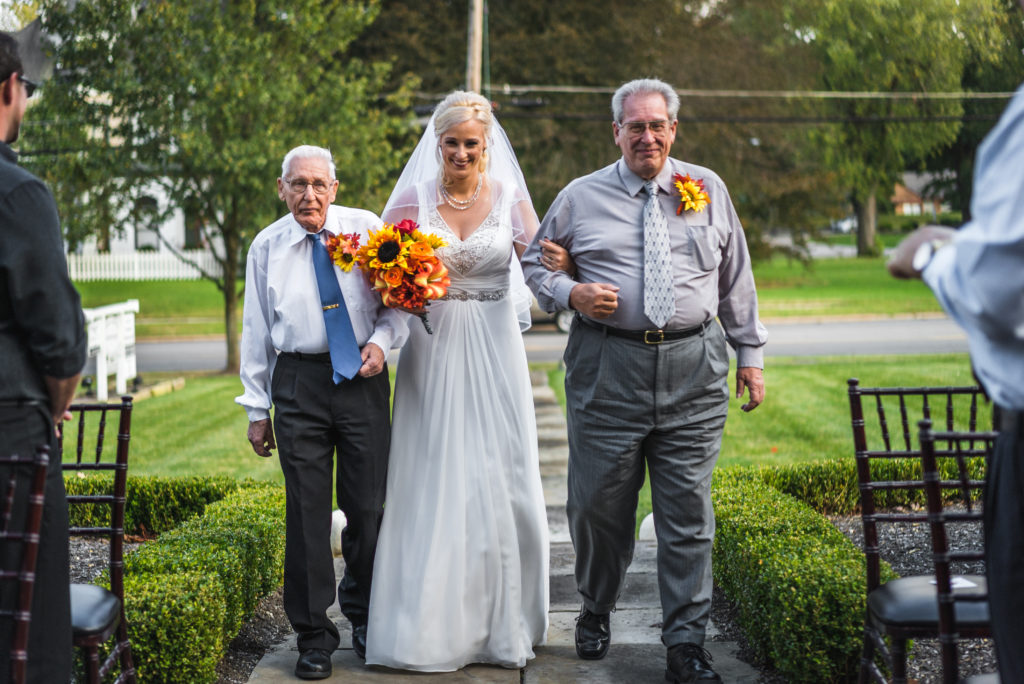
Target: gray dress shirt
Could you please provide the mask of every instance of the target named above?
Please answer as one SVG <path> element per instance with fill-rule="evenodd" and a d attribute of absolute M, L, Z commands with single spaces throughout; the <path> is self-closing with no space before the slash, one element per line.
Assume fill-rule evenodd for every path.
<path fill-rule="evenodd" d="M 618 286 L 619 307 L 612 315 L 597 322 L 631 331 L 657 328 L 643 313 L 643 207 L 647 197 L 643 181 L 621 160 L 570 183 L 556 198 L 542 222 L 539 231 L 523 257 L 524 274 L 541 307 L 548 311 L 568 309 L 570 292 L 577 283 L 602 282 Z M 670 158 L 656 178 L 662 209 L 668 220 L 673 262 L 676 311 L 664 328 L 668 330 L 691 328 L 718 316 L 741 367 L 763 367 L 763 350 L 768 335 L 758 318 L 757 296 L 744 233 L 723 182 L 712 170 Z M 680 197 L 672 182 L 676 172 L 703 181 L 711 203 L 702 213 L 689 211 L 676 215 Z M 567 249 L 578 267 L 575 280 L 563 272 L 548 272 L 539 262 L 541 238 L 549 238 Z"/>

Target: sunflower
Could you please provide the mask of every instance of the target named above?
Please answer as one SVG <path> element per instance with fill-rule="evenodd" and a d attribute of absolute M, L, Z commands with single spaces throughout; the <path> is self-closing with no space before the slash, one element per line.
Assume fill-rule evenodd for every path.
<path fill-rule="evenodd" d="M 382 228 L 372 235 L 367 245 L 359 250 L 360 262 L 372 269 L 380 269 L 389 270 L 396 267 L 407 271 L 406 255 L 408 250 L 403 247 L 402 235 L 393 225 L 385 224 Z"/>
<path fill-rule="evenodd" d="M 704 188 L 704 181 L 692 179 L 688 174 L 684 175 L 676 173 L 673 179 L 673 183 L 680 195 L 680 204 L 677 210 L 677 216 L 685 210 L 700 213 L 710 204 L 710 199 Z"/>

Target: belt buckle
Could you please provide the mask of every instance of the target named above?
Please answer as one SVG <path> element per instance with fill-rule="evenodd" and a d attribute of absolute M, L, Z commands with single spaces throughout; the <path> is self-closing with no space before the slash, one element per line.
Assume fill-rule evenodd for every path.
<path fill-rule="evenodd" d="M 651 345 L 655 345 L 663 343 L 664 339 L 664 330 L 645 330 L 643 334 L 643 343 Z"/>

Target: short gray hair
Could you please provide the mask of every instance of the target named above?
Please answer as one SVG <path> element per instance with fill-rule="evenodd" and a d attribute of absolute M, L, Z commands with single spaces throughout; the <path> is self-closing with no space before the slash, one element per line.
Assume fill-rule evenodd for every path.
<path fill-rule="evenodd" d="M 304 159 L 309 158 L 322 159 L 327 162 L 329 169 L 329 177 L 331 181 L 336 180 L 336 166 L 333 160 L 331 153 L 328 149 L 311 145 L 301 145 L 292 149 L 286 154 L 282 163 L 282 178 L 286 178 L 288 174 L 292 161 L 296 159 Z"/>
<path fill-rule="evenodd" d="M 631 96 L 636 95 L 658 94 L 664 98 L 670 122 L 676 120 L 680 104 L 680 99 L 674 88 L 668 84 L 658 79 L 637 79 L 624 84 L 617 89 L 612 98 L 613 121 L 621 125 L 625 101 Z"/>

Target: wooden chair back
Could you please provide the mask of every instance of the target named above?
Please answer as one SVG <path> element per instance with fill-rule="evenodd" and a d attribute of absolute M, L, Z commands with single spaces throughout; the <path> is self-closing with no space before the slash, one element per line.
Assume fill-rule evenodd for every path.
<path fill-rule="evenodd" d="M 959 681 L 959 657 L 957 645 L 960 637 L 957 624 L 958 604 L 988 602 L 987 587 L 964 586 L 969 581 L 954 572 L 984 575 L 984 549 L 982 544 L 960 542 L 983 539 L 983 513 L 980 500 L 986 480 L 971 476 L 972 464 L 987 463 L 997 436 L 996 432 L 933 431 L 931 421 L 923 420 L 919 422 L 922 468 L 925 485 L 934 564 L 938 606 L 939 632 L 944 684 L 953 684 Z M 943 461 L 953 467 L 942 468 Z"/>
<path fill-rule="evenodd" d="M 4 631 L 9 630 L 9 680 L 14 684 L 21 684 L 26 678 L 29 632 L 45 492 L 46 475 L 49 459 L 49 447 L 43 445 L 30 457 L 14 455 L 0 457 L 0 491 L 2 495 L 2 518 L 0 528 L 0 592 L 6 600 L 0 607 L 0 621 L 6 622 Z"/>
<path fill-rule="evenodd" d="M 81 494 L 69 494 L 70 534 L 103 537 L 109 542 L 108 568 L 110 589 L 92 585 L 73 584 L 71 588 L 73 641 L 84 653 L 88 682 L 100 682 L 120 664 L 117 682 L 135 682 L 135 674 L 124 609 L 124 531 L 132 405 L 132 397 L 124 396 L 119 403 L 75 403 L 70 409 L 74 419 L 62 423 L 60 436 L 63 452 L 62 467 L 66 476 L 70 473 L 91 480 L 90 492 Z M 99 649 L 112 635 L 116 636 L 115 644 L 103 662 L 99 663 Z M 115 422 L 110 418 L 116 418 L 116 432 L 111 439 L 108 423 Z"/>

